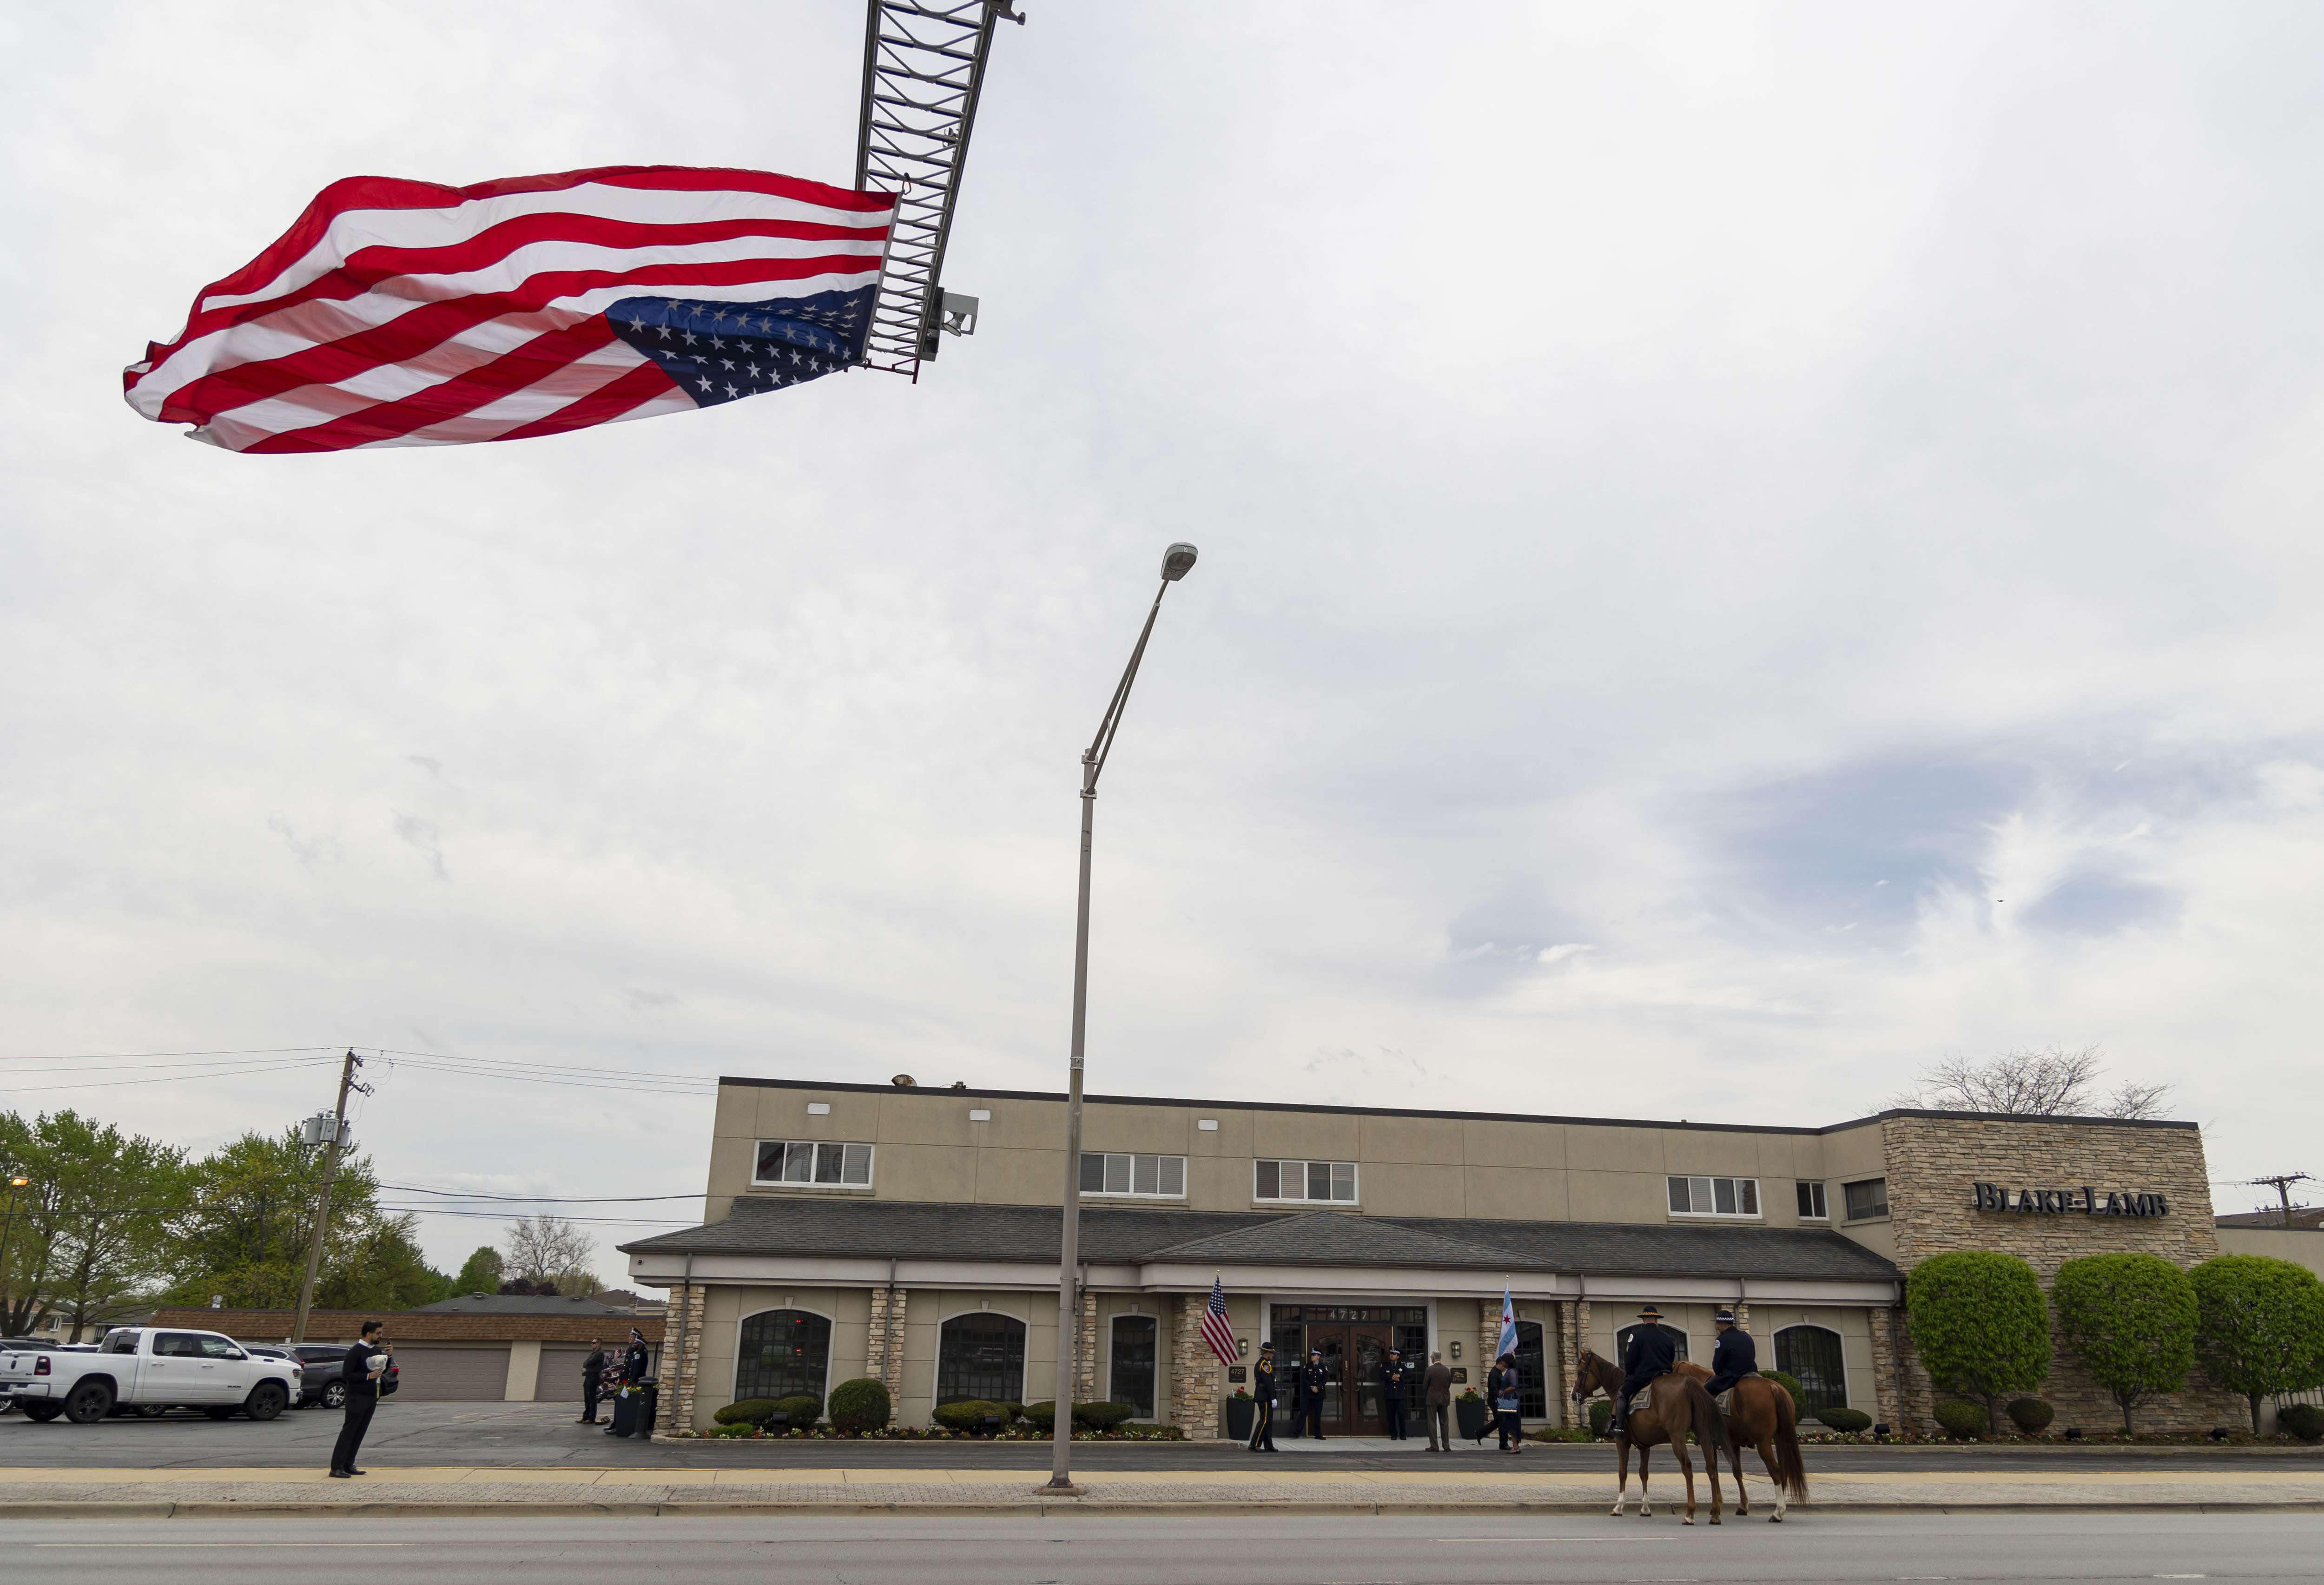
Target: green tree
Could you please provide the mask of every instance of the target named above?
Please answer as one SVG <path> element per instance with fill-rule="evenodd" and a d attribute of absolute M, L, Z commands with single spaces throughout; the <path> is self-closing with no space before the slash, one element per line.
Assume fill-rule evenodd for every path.
<path fill-rule="evenodd" d="M 0 1322 L 12 1336 L 29 1330 L 52 1313 L 60 1313 L 76 1334 L 137 1309 L 166 1276 L 171 1258 L 167 1219 L 184 1193 L 186 1168 L 182 1151 L 144 1136 L 127 1134 L 68 1110 L 26 1120 L 14 1114 L 0 1114 L 0 1157 L 10 1175 L 30 1180 L 0 1203 Z"/>
<path fill-rule="evenodd" d="M 2263 1398 L 2324 1386 L 2324 1284 L 2305 1267 L 2288 1261 L 2255 1255 L 2227 1255 L 2200 1264 L 2188 1274 L 2199 1306 L 2194 1350 L 2212 1383 L 2247 1398 L 2254 1433 L 2259 1433 Z"/>
<path fill-rule="evenodd" d="M 2110 1392 L 2123 1411 L 2126 1433 L 2133 1432 L 2135 1405 L 2153 1395 L 2179 1390 L 2193 1364 L 2199 1308 L 2194 1287 L 2184 1271 L 2158 1256 L 2118 1251 L 2077 1258 L 2061 1265 L 2052 1286 L 2061 1336 L 2079 1357 L 2085 1373 Z"/>
<path fill-rule="evenodd" d="M 2037 1390 L 2045 1379 L 2052 1359 L 2046 1305 L 2032 1267 L 2019 1258 L 1992 1251 L 1963 1250 L 1934 1256 L 1914 1267 L 1907 1283 L 1908 1316 L 1914 1349 L 1935 1382 L 1951 1392 L 1984 1400 L 1989 1433 L 1998 1423 L 2000 1401 L 2006 1396 Z"/>
<path fill-rule="evenodd" d="M 504 1262 L 501 1253 L 492 1246 L 482 1246 L 474 1251 L 453 1279 L 454 1292 L 461 1294 L 497 1294 L 503 1280 Z"/>
<path fill-rule="evenodd" d="M 199 1304 L 218 1295 L 228 1306 L 287 1309 L 297 1305 L 322 1177 L 322 1151 L 303 1147 L 294 1126 L 274 1136 L 246 1133 L 190 1166 L 191 1202 L 173 1222 L 178 1248 L 176 1279 L 168 1295 L 177 1302 Z M 320 1307 L 401 1308 L 404 1295 L 434 1291 L 420 1280 L 426 1268 L 415 1242 L 416 1218 L 386 1214 L 377 1205 L 376 1180 L 368 1156 L 341 1159 L 334 1180 L 316 1297 Z"/>

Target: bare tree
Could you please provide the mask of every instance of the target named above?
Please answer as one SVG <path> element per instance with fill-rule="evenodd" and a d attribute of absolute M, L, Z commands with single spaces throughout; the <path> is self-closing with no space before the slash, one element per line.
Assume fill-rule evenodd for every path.
<path fill-rule="evenodd" d="M 2094 1045 L 2078 1048 L 2015 1049 L 1980 1063 L 1960 1057 L 1948 1058 L 1925 1070 L 1915 1086 L 1893 1097 L 1890 1104 L 1909 1108 L 2027 1116 L 2080 1115 L 2134 1119 L 2162 1117 L 2171 1085 L 2121 1083 L 2109 1095 L 2100 1096 L 2097 1089 L 2103 1068 L 2100 1047 Z"/>
<path fill-rule="evenodd" d="M 544 1213 L 518 1220 L 510 1229 L 506 1239 L 506 1272 L 536 1286 L 549 1284 L 563 1294 L 595 1292 L 597 1283 L 587 1264 L 595 1252 L 595 1239 L 572 1221 Z"/>

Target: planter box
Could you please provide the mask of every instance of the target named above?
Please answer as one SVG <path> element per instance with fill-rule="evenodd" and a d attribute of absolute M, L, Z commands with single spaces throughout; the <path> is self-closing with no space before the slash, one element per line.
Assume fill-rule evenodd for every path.
<path fill-rule="evenodd" d="M 1226 1437 L 1235 1441 L 1248 1442 L 1251 1436 L 1255 1422 L 1257 1405 L 1254 1399 L 1236 1399 L 1231 1397 L 1225 1400 L 1224 1424 Z"/>
<path fill-rule="evenodd" d="M 1493 1417 L 1489 1405 L 1482 1400 L 1471 1401 L 1456 1400 L 1453 1405 L 1459 1433 L 1463 1439 L 1479 1440 L 1493 1427 Z"/>

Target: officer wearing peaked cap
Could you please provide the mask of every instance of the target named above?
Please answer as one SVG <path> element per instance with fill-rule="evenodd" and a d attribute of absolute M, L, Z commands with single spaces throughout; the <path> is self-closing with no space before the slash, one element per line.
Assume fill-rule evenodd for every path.
<path fill-rule="evenodd" d="M 1738 1323 L 1733 1310 L 1721 1307 L 1713 1317 L 1719 1337 L 1711 1363 L 1713 1376 L 1705 1389 L 1715 1397 L 1728 1391 L 1743 1377 L 1757 1373 L 1755 1341 Z"/>
<path fill-rule="evenodd" d="M 1621 1362 L 1626 1377 L 1614 1405 L 1609 1431 L 1618 1433 L 1626 1428 L 1631 1400 L 1653 1380 L 1674 1369 L 1677 1349 L 1677 1338 L 1659 1324 L 1663 1313 L 1650 1304 L 1638 1312 L 1639 1324 L 1633 1329 Z"/>
<path fill-rule="evenodd" d="M 1274 1342 L 1268 1341 L 1261 1343 L 1259 1356 L 1253 1371 L 1255 1410 L 1252 1433 L 1248 1451 L 1273 1452 L 1277 1451 L 1272 1437 L 1272 1422 L 1275 1406 L 1277 1375 Z"/>

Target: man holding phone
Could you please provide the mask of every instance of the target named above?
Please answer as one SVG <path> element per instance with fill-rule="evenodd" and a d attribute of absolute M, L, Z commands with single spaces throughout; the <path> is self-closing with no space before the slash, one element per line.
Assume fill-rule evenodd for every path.
<path fill-rule="evenodd" d="M 354 1464 L 378 1400 L 381 1379 L 392 1361 L 392 1345 L 381 1340 L 383 1324 L 375 1320 L 363 1322 L 358 1342 L 350 1349 L 342 1365 L 342 1378 L 346 1387 L 344 1423 L 333 1451 L 329 1477 L 344 1479 L 365 1473 Z"/>

